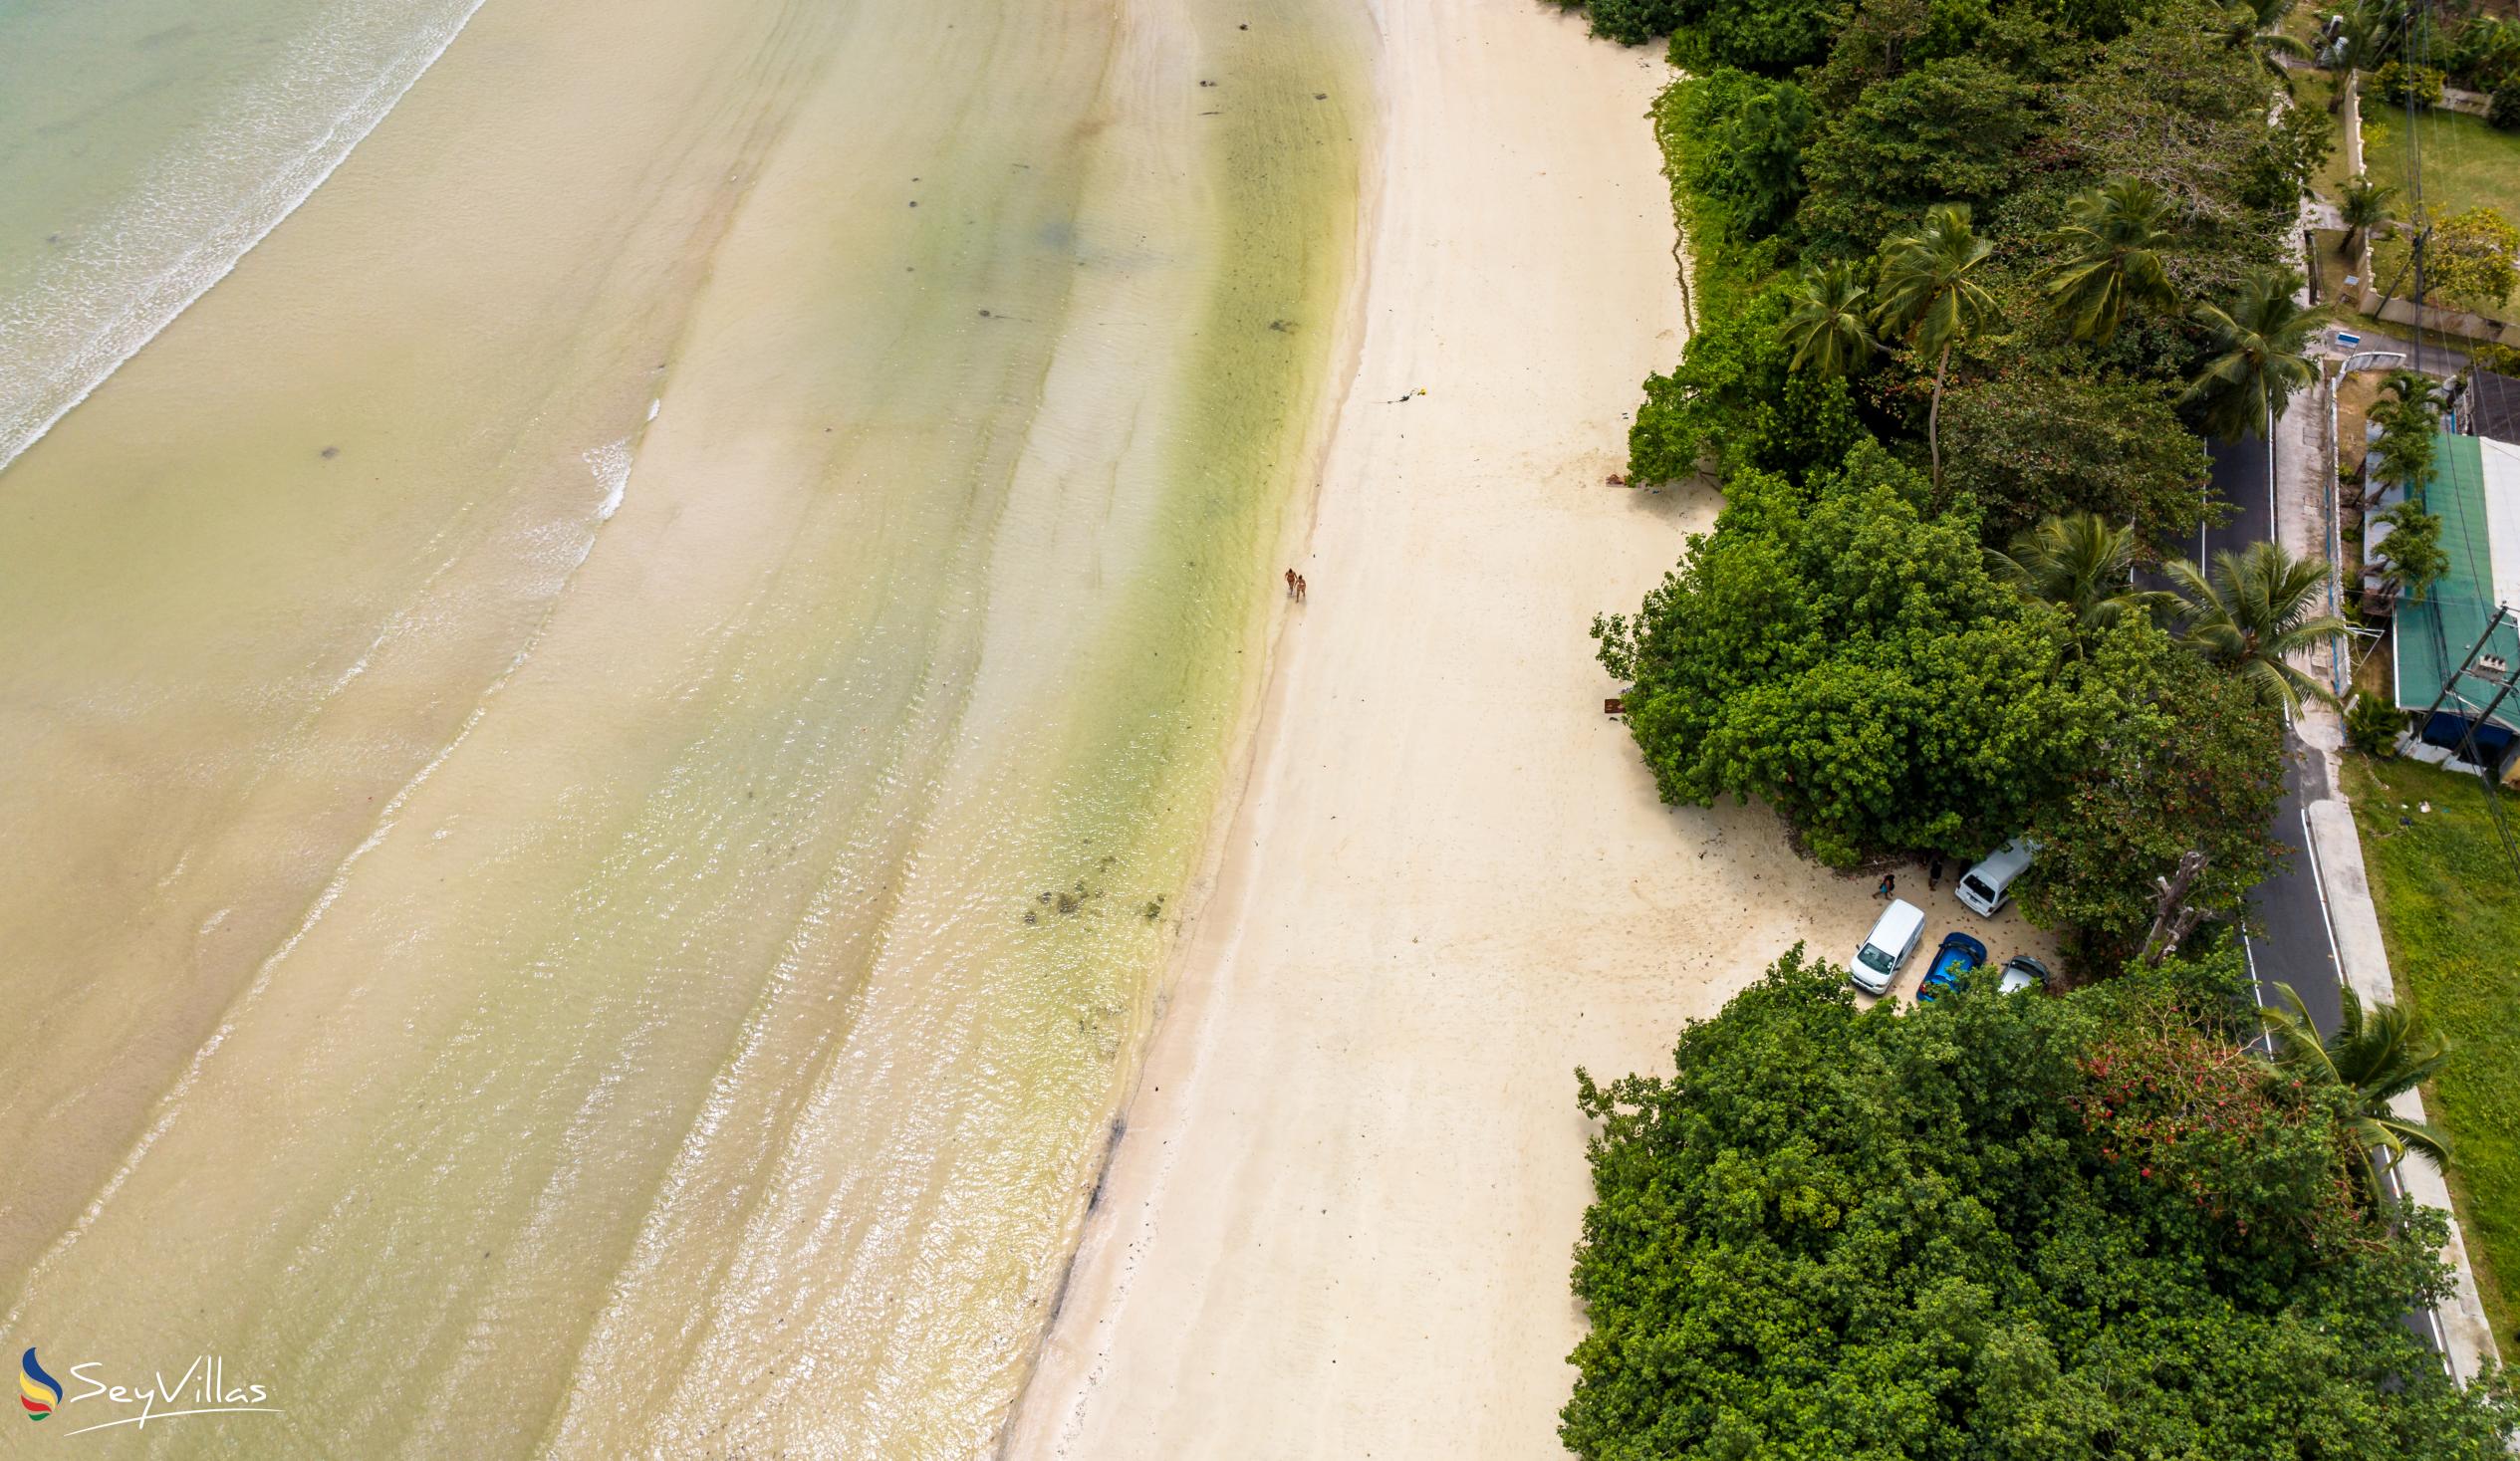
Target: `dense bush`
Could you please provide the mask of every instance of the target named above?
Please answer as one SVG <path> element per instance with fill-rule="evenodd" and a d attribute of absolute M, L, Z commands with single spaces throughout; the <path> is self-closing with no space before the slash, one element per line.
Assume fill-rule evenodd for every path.
<path fill-rule="evenodd" d="M 2059 676 L 2060 630 L 2054 609 L 2027 602 L 1988 573 L 1971 517 L 1930 517 L 1925 479 L 1867 441 L 1836 472 L 1816 475 L 1806 487 L 1762 471 L 1735 474 L 1715 534 L 1692 539 L 1685 559 L 1633 619 L 1614 615 L 1595 624 L 1605 666 L 1633 687 L 1627 698 L 1631 728 L 1665 800 L 1702 805 L 1725 793 L 1775 804 L 1822 861 L 1845 867 L 1882 849 L 1929 849 L 1970 856 L 2018 831 L 2062 767 L 2073 764 L 2098 712 L 2079 684 Z"/>
<path fill-rule="evenodd" d="M 2269 838 L 2270 817 L 2281 795 L 2283 732 L 2278 712 L 2245 683 L 2170 645 L 2148 621 L 2121 623 L 2097 649 L 2089 677 L 2113 708 L 2113 720 L 2057 791 L 2033 811 L 2028 828 L 2043 850 L 2016 892 L 2026 916 L 2049 928 L 2070 930 L 2070 956 L 2080 970 L 2108 970 L 2133 958 L 2151 919 L 2155 877 L 2169 874 L 2185 851 L 2202 851 L 2208 857 L 2187 901 L 2219 917 L 2238 917 L 2250 890 L 2274 869 L 2283 849 Z"/>
<path fill-rule="evenodd" d="M 1625 45 L 1640 45 L 1656 36 L 1667 34 L 1676 22 L 1679 9 L 1678 0 L 1560 0 L 1570 8 L 1586 9 L 1594 35 Z"/>
<path fill-rule="evenodd" d="M 2442 99 L 2446 76 L 2438 69 L 2392 60 L 2378 69 L 2374 79 L 2375 88 L 2382 100 L 2394 106 L 2405 106 L 2411 103 L 2420 108 L 2437 107 Z"/>
<path fill-rule="evenodd" d="M 1682 186 L 1717 206 L 1731 243 L 1749 243 L 1769 236 L 1790 219 L 1804 192 L 1802 158 L 1815 122 L 1810 98 L 1792 82 L 1770 81 L 1737 69 L 1721 68 L 1674 92 L 1671 124 L 1684 129 L 1690 145 L 1680 161 Z"/>
<path fill-rule="evenodd" d="M 2128 379 L 2088 378 L 2014 370 L 1947 393 L 1942 424 L 1948 487 L 1973 494 L 1985 513 L 1988 538 L 2001 542 L 2048 514 L 2089 511 L 2119 524 L 2134 523 L 2145 540 L 2157 545 L 2191 545 L 2204 512 L 2209 459 L 2202 442 L 2181 425 L 2163 387 Z"/>
<path fill-rule="evenodd" d="M 1593 1326 L 1572 1356 L 1580 1375 L 1560 1436 L 1585 1461 L 1777 1460 L 2053 1461 L 2069 1457 L 2318 1458 L 2324 1461 L 2482 1461 L 2503 1456 L 2516 1408 L 2500 1377 L 2463 1391 L 2398 1317 L 2446 1291 L 2440 1213 L 2406 1212 L 2393 1225 L 2356 1210 L 2340 1134 L 2343 1094 L 2267 1067 L 2181 992 L 2233 981 L 2237 963 L 2160 973 L 2061 999 L 1994 995 L 1981 981 L 1914 1013 L 1858 1009 L 1838 971 L 1805 960 L 1798 947 L 1722 1011 L 1680 1034 L 1669 1078 L 1629 1077 L 1601 1088 L 1579 1072 L 1581 1104 L 1603 1124 L 1590 1149 L 1596 1184 L 1573 1279 Z"/>
<path fill-rule="evenodd" d="M 2355 696 L 2344 718 L 2346 736 L 2353 748 L 2366 755 L 2385 758 L 2394 755 L 2396 739 L 2406 729 L 2406 716 L 2385 697 L 2366 693 Z"/>
<path fill-rule="evenodd" d="M 2520 80 L 2513 80 L 2496 87 L 2491 94 L 2487 116 L 2488 124 L 2500 129 L 2520 131 Z"/>
<path fill-rule="evenodd" d="M 1677 0 L 1678 18 L 1673 28 L 1670 61 L 1691 73 L 1730 67 L 1781 77 L 1826 56 L 1839 10 L 1828 0 L 1770 0 L 1746 5 L 1737 0 Z"/>
<path fill-rule="evenodd" d="M 1777 332 L 1789 308 L 1782 290 L 1769 287 L 1741 311 L 1708 319 L 1671 374 L 1650 377 L 1631 431 L 1630 476 L 1643 483 L 1687 478 L 1705 464 L 1724 474 L 1746 469 L 1799 474 L 1836 463 L 1865 433 L 1847 380 L 1790 372 L 1788 351 Z"/>
<path fill-rule="evenodd" d="M 2429 290 L 2462 309 L 2503 318 L 2508 315 L 2511 296 L 2520 286 L 2520 271 L 2515 271 L 2514 253 L 2520 250 L 2520 230 L 2490 206 L 2475 206 L 2440 221 L 2433 228 L 2432 247 L 2427 256 Z"/>
<path fill-rule="evenodd" d="M 1975 57 L 1961 56 L 1929 63 L 1866 90 L 1853 106 L 1829 120 L 1805 159 L 1809 188 L 1798 222 L 1816 247 L 1834 256 L 1861 256 L 1897 228 L 1912 225 L 1930 203 L 2003 193 L 2028 163 L 2022 148 L 2032 122 L 2028 87 Z"/>

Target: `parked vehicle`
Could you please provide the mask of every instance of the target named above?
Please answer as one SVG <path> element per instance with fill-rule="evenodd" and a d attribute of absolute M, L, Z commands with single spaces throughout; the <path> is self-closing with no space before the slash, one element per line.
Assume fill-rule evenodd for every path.
<path fill-rule="evenodd" d="M 1951 988 L 1960 975 L 1985 965 L 1989 953 L 1983 943 L 1969 934 L 1955 930 L 1945 936 L 1917 991 L 1918 1003 L 1930 1002 Z"/>
<path fill-rule="evenodd" d="M 1876 996 L 1886 992 L 1915 949 L 1925 922 L 1921 909 L 1901 899 L 1892 898 L 1856 954 L 1848 969 L 1854 984 Z"/>
<path fill-rule="evenodd" d="M 1993 917 L 2009 902 L 2011 885 L 2029 866 L 2039 846 L 2026 837 L 2016 837 L 1992 853 L 1969 868 L 1955 884 L 1955 896 L 1966 906 L 1983 917 Z"/>
<path fill-rule="evenodd" d="M 2009 994 L 2035 988 L 2043 989 L 2049 985 L 2052 977 L 2046 966 L 2035 958 L 2023 954 L 2008 960 L 2003 967 L 1999 989 L 2000 993 Z"/>

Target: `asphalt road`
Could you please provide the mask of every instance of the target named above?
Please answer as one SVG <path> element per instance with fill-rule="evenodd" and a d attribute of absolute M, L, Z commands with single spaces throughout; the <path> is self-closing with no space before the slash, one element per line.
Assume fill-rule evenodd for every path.
<path fill-rule="evenodd" d="M 2309 832 L 2306 806 L 2329 796 L 2324 759 L 2305 746 L 2288 722 L 2285 740 L 2284 792 L 2270 828 L 2270 838 L 2289 850 L 2278 870 L 2252 890 L 2250 929 L 2243 930 L 2243 945 L 2261 1006 L 2289 1004 L 2275 986 L 2291 986 L 2322 1035 L 2335 1032 L 2341 1020 L 2343 976 Z M 2210 566 L 2211 554 L 2274 538 L 2273 465 L 2268 441 L 2208 442 L 2212 460 L 2211 488 L 2234 508 L 2229 520 L 2200 534 L 2199 562 Z M 2404 1326 L 2440 1353 L 2446 1347 L 2437 1316 L 2425 1311 L 2404 1315 Z M 2395 1178 L 2385 1177 L 2394 1192 Z"/>
<path fill-rule="evenodd" d="M 2290 850 L 2278 872 L 2259 885 L 2250 898 L 2255 929 L 2243 939 L 2262 1005 L 2283 1003 L 2273 985 L 2288 984 L 2299 994 L 2322 1033 L 2333 1032 L 2340 1018 L 2342 976 L 2309 843 L 2305 806 L 2328 795 L 2323 759 L 2308 750 L 2288 728 L 2283 798 L 2270 831 L 2273 839 Z M 2212 554 L 2274 537 L 2272 466 L 2266 441 L 2211 442 L 2213 490 L 2235 509 L 2227 522 L 2202 534 L 2199 560 L 2209 566 Z"/>

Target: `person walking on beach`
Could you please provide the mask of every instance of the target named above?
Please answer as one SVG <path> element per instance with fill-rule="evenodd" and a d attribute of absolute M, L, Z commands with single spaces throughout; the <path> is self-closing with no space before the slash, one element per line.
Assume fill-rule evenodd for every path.
<path fill-rule="evenodd" d="M 1886 874 L 1880 883 L 1874 896 L 1878 900 L 1888 900 L 1893 896 L 1895 883 L 1894 874 Z"/>
<path fill-rule="evenodd" d="M 1294 578 L 1294 598 L 1299 604 L 1306 602 L 1308 591 L 1308 583 L 1304 576 L 1297 574 Z"/>
<path fill-rule="evenodd" d="M 1297 593 L 1298 577 L 1296 571 L 1289 567 L 1284 574 L 1287 597 L 1291 599 L 1295 598 Z"/>

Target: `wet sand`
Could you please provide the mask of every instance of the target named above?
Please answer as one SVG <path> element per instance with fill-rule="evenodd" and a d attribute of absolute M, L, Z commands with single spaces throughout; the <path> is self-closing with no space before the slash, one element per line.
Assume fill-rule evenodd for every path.
<path fill-rule="evenodd" d="M 1346 386 L 1302 569 L 1311 601 L 1285 615 L 1253 760 L 1055 1327 L 1005 1449 L 1014 1458 L 1551 1456 L 1582 1321 L 1566 1282 L 1589 1184 L 1573 1073 L 1663 1069 L 1680 1023 L 1710 1013 L 1797 938 L 1843 960 L 1877 913 L 1868 887 L 1797 861 L 1764 809 L 1670 810 L 1658 805 L 1584 632 L 1596 610 L 1631 609 L 1713 515 L 1712 495 L 1613 488 L 1639 379 L 1675 360 L 1683 334 L 1666 191 L 1643 111 L 1667 75 L 1657 56 L 1588 41 L 1580 20 L 1522 0 L 1388 0 L 1376 65 L 1382 110 L 1361 357 Z"/>
<path fill-rule="evenodd" d="M 102 1454 L 967 1456 L 995 1438 L 1060 1276 L 1250 695 L 1290 507 L 1308 481 L 1355 217 L 1358 17 L 1314 0 L 1006 4 L 947 12 L 740 0 L 709 7 L 559 3 L 486 9 L 326 185 L 185 314 L 0 475 L 0 736 L 16 773 L 0 782 L 0 927 L 17 1035 L 1 1052 L 0 1310 L 60 1373 L 91 1359 L 122 1379 L 213 1351 L 288 1411 L 99 1433 Z"/>

